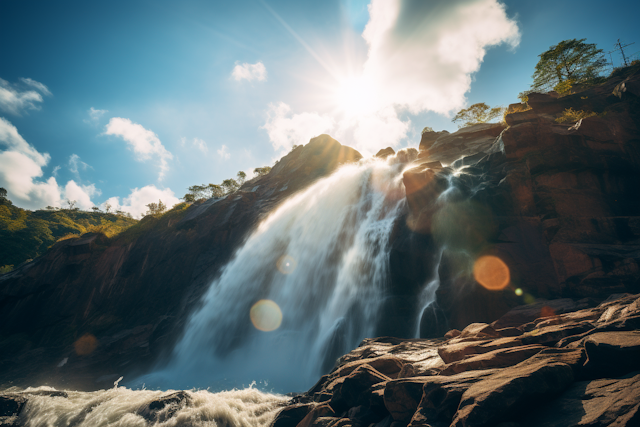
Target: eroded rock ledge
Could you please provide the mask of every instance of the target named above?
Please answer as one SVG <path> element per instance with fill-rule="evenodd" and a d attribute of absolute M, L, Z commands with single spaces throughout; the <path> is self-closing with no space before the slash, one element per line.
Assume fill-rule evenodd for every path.
<path fill-rule="evenodd" d="M 640 426 L 640 295 L 621 294 L 613 296 L 596 307 L 531 319 L 531 311 L 551 313 L 539 306 L 514 310 L 491 324 L 473 323 L 461 331 L 451 330 L 441 339 L 400 339 L 388 337 L 364 340 L 359 347 L 341 358 L 332 372 L 324 376 L 307 392 L 292 399 L 273 421 L 271 427 L 331 427 L 362 426 L 378 427 L 501 426 Z"/>

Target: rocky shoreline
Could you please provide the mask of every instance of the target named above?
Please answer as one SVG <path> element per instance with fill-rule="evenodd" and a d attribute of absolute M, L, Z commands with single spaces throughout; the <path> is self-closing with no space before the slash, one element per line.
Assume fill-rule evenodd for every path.
<path fill-rule="evenodd" d="M 538 303 L 513 310 L 491 324 L 473 323 L 461 331 L 451 330 L 441 339 L 419 339 L 405 340 L 387 337 L 364 340 L 358 348 L 341 358 L 336 368 L 307 392 L 296 397 L 277 416 L 271 427 L 335 427 L 358 426 L 394 427 L 485 426 L 517 427 L 534 426 L 640 426 L 640 295 L 613 295 L 596 307 L 541 317 L 552 312 L 553 304 Z M 570 300 L 555 302 L 556 307 L 566 306 Z"/>
<path fill-rule="evenodd" d="M 451 330 L 443 337 L 435 339 L 404 339 L 385 337 L 364 340 L 359 347 L 340 358 L 335 368 L 308 391 L 288 400 L 254 391 L 248 402 L 264 399 L 251 422 L 230 421 L 219 411 L 206 411 L 206 405 L 226 405 L 203 401 L 201 392 L 192 391 L 162 392 L 125 391 L 129 393 L 156 393 L 128 406 L 131 420 L 149 425 L 197 426 L 206 421 L 274 427 L 395 427 L 494 426 L 507 427 L 640 426 L 640 295 L 618 294 L 595 306 L 572 311 L 575 307 L 590 305 L 590 301 L 553 300 L 516 308 L 491 324 L 473 323 L 461 331 Z M 41 406 L 43 399 L 70 399 L 71 392 L 37 389 L 33 391 L 0 393 L 0 426 L 10 427 L 29 425 L 29 402 L 36 399 Z M 70 425 L 90 425 L 90 414 L 100 405 L 114 399 L 117 389 L 107 398 L 87 400 Z M 184 417 L 190 410 L 199 415 L 187 422 Z"/>

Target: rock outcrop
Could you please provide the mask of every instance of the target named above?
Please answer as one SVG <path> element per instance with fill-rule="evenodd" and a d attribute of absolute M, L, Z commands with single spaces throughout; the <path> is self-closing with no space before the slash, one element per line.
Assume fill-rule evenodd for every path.
<path fill-rule="evenodd" d="M 120 375 L 140 372 L 170 350 L 190 310 L 255 225 L 283 200 L 318 179 L 331 173 L 342 164 L 357 161 L 362 157 L 356 150 L 342 145 L 328 135 L 321 135 L 283 157 L 268 174 L 246 182 L 238 192 L 221 199 L 212 199 L 189 206 L 183 205 L 158 218 L 147 217 L 111 241 L 101 235 L 91 234 L 60 242 L 34 261 L 0 278 L 0 386 L 45 384 L 91 391 L 110 386 Z"/>
<path fill-rule="evenodd" d="M 591 305 L 613 293 L 640 291 L 640 100 L 633 90 L 640 82 L 640 67 L 636 65 L 598 85 L 580 89 L 577 93 L 562 97 L 553 94 L 531 94 L 527 110 L 506 114 L 506 124 L 478 124 L 451 134 L 436 136 L 431 144 L 421 144 L 419 160 L 403 174 L 409 210 L 405 223 L 398 224 L 395 245 L 401 265 L 394 266 L 395 257 L 392 253 L 393 282 L 411 288 L 410 283 L 427 283 L 436 276 L 440 281 L 435 303 L 423 313 L 422 336 L 442 336 L 449 328 L 462 329 L 471 322 L 491 322 L 515 306 L 528 302 L 569 297 L 582 300 L 580 306 Z M 483 255 L 497 256 L 506 264 L 511 275 L 509 285 L 503 290 L 488 290 L 477 283 L 471 274 L 474 260 Z M 554 120 L 569 108 L 598 114 L 574 122 L 558 123 Z M 425 261 L 424 254 L 444 248 L 440 257 Z M 562 311 L 565 307 L 550 308 Z"/>
<path fill-rule="evenodd" d="M 499 319 L 491 325 L 477 323 L 451 334 L 453 338 L 431 340 L 384 338 L 364 340 L 358 348 L 343 357 L 333 371 L 324 377 L 309 391 L 293 399 L 274 420 L 271 427 L 299 426 L 445 426 L 533 426 L 636 426 L 640 422 L 640 349 L 637 320 L 640 316 L 640 295 L 625 294 L 595 307 L 532 319 L 508 313 L 509 324 L 516 325 L 516 318 L 526 322 L 508 328 L 496 328 L 505 321 Z"/>

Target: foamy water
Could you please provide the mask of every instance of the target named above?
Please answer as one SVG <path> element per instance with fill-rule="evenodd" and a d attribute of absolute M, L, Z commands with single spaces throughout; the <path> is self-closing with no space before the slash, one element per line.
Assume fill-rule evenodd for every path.
<path fill-rule="evenodd" d="M 251 387 L 241 390 L 235 390 L 213 393 L 205 390 L 185 392 L 190 398 L 187 404 L 168 405 L 159 411 L 152 420 L 145 419 L 143 415 L 150 402 L 171 394 L 176 391 L 131 390 L 124 387 L 92 392 L 82 392 L 66 391 L 69 398 L 31 395 L 27 395 L 28 402 L 19 417 L 18 423 L 27 427 L 112 427 L 181 426 L 251 427 L 268 426 L 282 406 L 290 399 L 281 395 L 265 393 Z M 55 390 L 49 387 L 40 387 L 23 390 L 29 392 Z M 10 389 L 3 393 L 19 391 Z"/>

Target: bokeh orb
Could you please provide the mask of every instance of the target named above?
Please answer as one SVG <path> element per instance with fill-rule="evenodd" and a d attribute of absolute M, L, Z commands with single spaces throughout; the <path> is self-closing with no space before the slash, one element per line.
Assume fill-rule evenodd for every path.
<path fill-rule="evenodd" d="M 523 294 L 523 290 L 521 288 L 517 288 L 515 291 L 515 294 L 518 296 L 522 296 Z"/>
<path fill-rule="evenodd" d="M 278 270 L 283 274 L 290 274 L 296 269 L 297 263 L 294 258 L 288 255 L 284 255 L 280 257 L 276 263 Z"/>
<path fill-rule="evenodd" d="M 77 355 L 83 356 L 91 354 L 95 350 L 97 346 L 97 341 L 96 337 L 91 334 L 85 334 L 74 342 L 74 349 Z"/>
<path fill-rule="evenodd" d="M 476 261 L 473 268 L 473 274 L 476 281 L 488 290 L 501 290 L 508 286 L 510 282 L 510 271 L 507 265 L 498 257 L 489 255 L 479 257 Z"/>
<path fill-rule="evenodd" d="M 250 310 L 250 317 L 253 324 L 256 329 L 266 332 L 273 331 L 280 327 L 282 320 L 282 313 L 278 305 L 271 300 L 263 299 L 255 303 Z"/>

